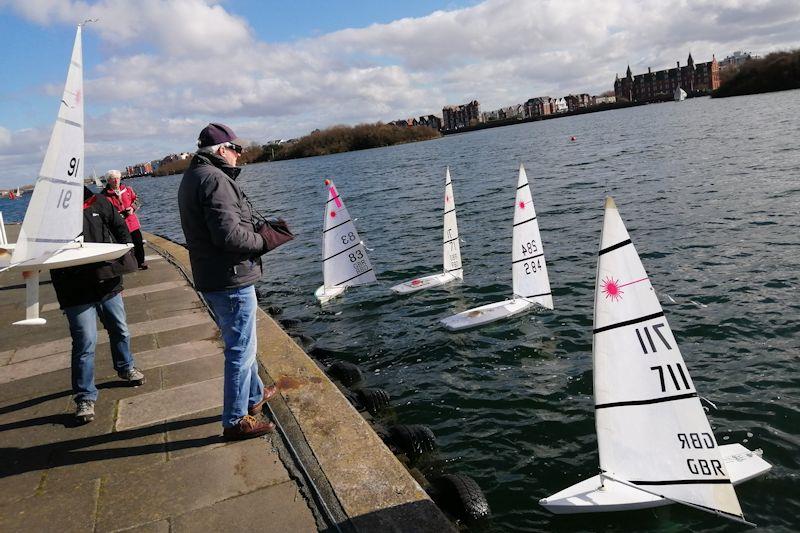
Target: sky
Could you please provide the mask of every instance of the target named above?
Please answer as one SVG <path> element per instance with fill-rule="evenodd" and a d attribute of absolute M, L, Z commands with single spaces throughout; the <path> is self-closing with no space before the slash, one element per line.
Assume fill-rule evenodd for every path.
<path fill-rule="evenodd" d="M 440 113 L 443 106 L 479 100 L 483 112 L 522 102 L 536 96 L 562 96 L 573 93 L 597 94 L 612 89 L 615 74 L 623 75 L 629 64 L 634 73 L 684 64 L 690 52 L 696 62 L 721 59 L 738 49 L 763 54 L 800 47 L 800 0 L 485 0 L 368 0 L 295 0 L 291 2 L 244 0 L 0 0 L 0 188 L 35 182 L 58 109 L 77 23 L 89 18 L 100 19 L 83 30 L 86 170 L 104 171 L 193 149 L 200 130 L 210 121 L 228 123 L 239 136 L 257 143 L 300 136 L 320 127 L 382 121 Z"/>

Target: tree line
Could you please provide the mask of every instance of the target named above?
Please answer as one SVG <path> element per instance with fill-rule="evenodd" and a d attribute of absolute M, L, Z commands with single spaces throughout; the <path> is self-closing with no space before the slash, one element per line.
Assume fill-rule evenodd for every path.
<path fill-rule="evenodd" d="M 355 126 L 338 125 L 322 130 L 317 130 L 292 142 L 274 144 L 249 146 L 245 148 L 239 160 L 239 164 L 243 164 L 301 158 L 388 146 L 431 139 L 441 137 L 441 132 L 425 126 L 415 126 L 403 127 L 380 123 L 362 124 Z M 161 165 L 152 175 L 161 176 L 184 172 L 190 163 L 190 159 L 170 161 Z"/>
<path fill-rule="evenodd" d="M 800 49 L 792 51 L 783 51 L 771 53 L 762 58 L 747 61 L 728 79 L 717 89 L 712 93 L 712 97 L 725 97 L 787 90 L 800 88 Z"/>

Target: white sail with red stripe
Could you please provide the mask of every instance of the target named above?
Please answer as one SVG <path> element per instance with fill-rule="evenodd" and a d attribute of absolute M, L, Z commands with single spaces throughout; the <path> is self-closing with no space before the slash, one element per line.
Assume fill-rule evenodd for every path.
<path fill-rule="evenodd" d="M 346 287 L 367 284 L 377 280 L 367 253 L 366 247 L 359 236 L 354 223 L 337 189 L 332 180 L 325 180 L 328 195 L 325 208 L 322 245 L 323 253 L 323 286 L 318 289 L 316 294 L 320 301 L 326 301 L 342 293 Z"/>

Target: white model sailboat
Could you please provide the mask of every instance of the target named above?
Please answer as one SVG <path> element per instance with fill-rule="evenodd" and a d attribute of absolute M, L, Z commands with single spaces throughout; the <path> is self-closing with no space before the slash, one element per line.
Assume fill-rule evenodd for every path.
<path fill-rule="evenodd" d="M 39 317 L 39 271 L 78 265 L 119 258 L 133 246 L 128 244 L 83 243 L 80 237 L 83 229 L 82 209 L 83 203 L 83 186 L 82 174 L 84 150 L 84 112 L 82 70 L 81 24 L 77 31 L 66 82 L 57 117 L 43 162 L 9 264 L 2 270 L 21 270 L 26 281 L 26 319 L 15 323 L 19 325 L 32 325 L 45 324 L 45 320 Z"/>
<path fill-rule="evenodd" d="M 315 296 L 321 303 L 325 303 L 343 293 L 347 287 L 372 283 L 376 281 L 376 277 L 367 254 L 366 246 L 362 242 L 346 207 L 332 180 L 324 180 L 328 191 L 323 228 L 323 284 L 315 292 Z"/>
<path fill-rule="evenodd" d="M 445 181 L 444 209 L 443 222 L 443 272 L 410 280 L 391 287 L 392 291 L 399 294 L 407 294 L 433 287 L 440 286 L 458 280 L 463 280 L 463 272 L 462 268 L 455 202 L 449 168 L 447 166 Z"/>
<path fill-rule="evenodd" d="M 98 177 L 96 174 L 95 170 L 93 168 L 93 173 L 92 175 L 93 181 L 96 187 L 101 191 L 105 188 L 105 182 L 104 177 Z"/>
<path fill-rule="evenodd" d="M 685 100 L 687 96 L 687 93 L 681 88 L 679 87 L 678 86 L 674 92 L 674 101 L 679 102 Z"/>
<path fill-rule="evenodd" d="M 596 278 L 593 349 L 595 411 L 601 473 L 539 501 L 542 506 L 555 513 L 578 513 L 632 510 L 680 503 L 740 521 L 744 520 L 733 485 L 767 472 L 771 467 L 759 455 L 738 444 L 718 446 L 688 371 L 660 304 L 613 200 L 607 198 Z"/>
<path fill-rule="evenodd" d="M 521 313 L 533 307 L 537 304 L 548 309 L 553 309 L 553 303 L 542 243 L 536 214 L 526 173 L 524 167 L 520 165 L 517 185 L 513 228 L 512 255 L 513 299 L 485 305 L 465 311 L 441 320 L 442 324 L 449 330 L 459 330 L 479 326 Z"/>

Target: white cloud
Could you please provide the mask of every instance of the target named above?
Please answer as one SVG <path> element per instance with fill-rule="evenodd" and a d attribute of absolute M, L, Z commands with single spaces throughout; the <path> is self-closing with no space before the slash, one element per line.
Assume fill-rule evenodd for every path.
<path fill-rule="evenodd" d="M 11 131 L 1 126 L 0 127 L 0 149 L 4 148 L 10 145 L 11 139 Z"/>
<path fill-rule="evenodd" d="M 623 73 L 629 63 L 635 72 L 668 67 L 692 54 L 696 61 L 707 61 L 713 52 L 720 58 L 739 48 L 761 53 L 800 46 L 800 4 L 796 0 L 614 1 L 573 0 L 557 1 L 489 0 L 470 7 L 333 32 L 319 37 L 278 44 L 259 41 L 246 19 L 209 0 L 103 0 L 95 2 L 56 0 L 7 0 L 20 16 L 43 25 L 76 23 L 85 18 L 101 19 L 85 30 L 101 38 L 106 56 L 100 64 L 86 66 L 87 122 L 87 154 L 113 167 L 191 148 L 197 133 L 208 120 L 228 121 L 241 135 L 257 140 L 295 136 L 326 125 L 384 120 L 440 112 L 443 105 L 478 99 L 486 110 L 517 103 L 538 95 L 558 96 L 572 92 L 598 93 L 611 88 L 615 73 Z M 38 167 L 46 134 L 28 134 L 27 148 L 17 150 L 18 131 L 13 133 L 15 150 L 10 154 L 0 131 L 0 177 L 25 167 Z M 52 80 L 50 93 L 60 94 L 62 80 Z M 50 125 L 33 131 L 49 132 Z"/>

